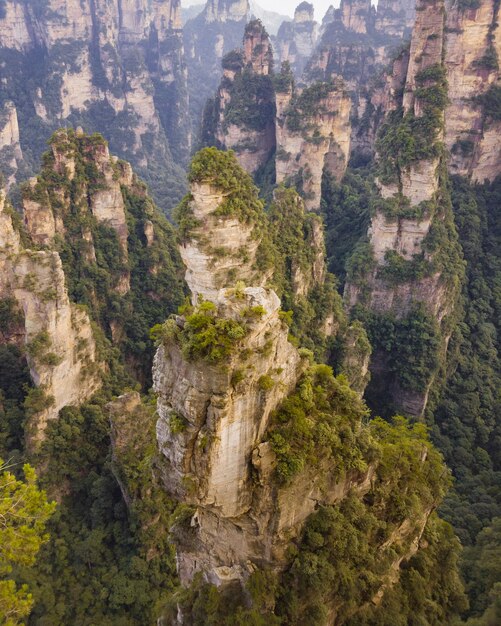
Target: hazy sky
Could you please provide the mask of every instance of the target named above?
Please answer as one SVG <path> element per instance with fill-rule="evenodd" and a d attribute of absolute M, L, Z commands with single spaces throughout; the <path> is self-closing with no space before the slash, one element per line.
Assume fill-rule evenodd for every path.
<path fill-rule="evenodd" d="M 257 4 L 265 9 L 288 15 L 293 16 L 294 10 L 301 0 L 256 0 Z M 330 4 L 337 6 L 339 5 L 339 0 L 312 0 L 307 0 L 312 2 L 315 8 L 315 18 L 317 21 L 321 21 Z M 188 6 L 196 4 L 205 4 L 205 0 L 181 0 L 181 4 L 184 6 Z"/>

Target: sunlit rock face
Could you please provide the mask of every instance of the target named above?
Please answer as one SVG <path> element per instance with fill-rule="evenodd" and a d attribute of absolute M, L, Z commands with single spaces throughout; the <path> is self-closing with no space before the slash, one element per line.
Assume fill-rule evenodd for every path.
<path fill-rule="evenodd" d="M 89 398 L 101 385 L 101 373 L 103 365 L 99 363 L 89 317 L 86 312 L 69 301 L 63 269 L 59 253 L 49 250 L 34 251 L 23 247 L 18 233 L 14 227 L 11 216 L 12 209 L 7 205 L 3 190 L 0 195 L 0 298 L 14 298 L 23 318 L 22 331 L 31 378 L 42 395 L 39 407 L 29 419 L 27 425 L 27 442 L 31 449 L 36 448 L 43 439 L 46 426 L 49 421 L 57 418 L 60 409 L 71 404 L 78 404 Z"/>
<path fill-rule="evenodd" d="M 501 147 L 498 140 L 501 128 L 499 119 L 491 115 L 492 105 L 499 90 L 499 68 L 495 59 L 499 59 L 501 54 L 501 41 L 499 33 L 500 7 L 494 0 L 481 0 L 475 8 L 461 8 L 459 3 L 446 3 L 446 47 L 445 62 L 449 91 L 449 103 L 446 113 L 446 127 L 445 142 L 450 153 L 449 168 L 451 173 L 469 176 L 475 181 L 482 182 L 487 179 L 492 181 L 498 175 L 501 164 Z"/>
<path fill-rule="evenodd" d="M 277 138 L 276 169 L 277 183 L 298 175 L 301 181 L 306 207 L 311 210 L 318 210 L 320 206 L 321 184 L 324 168 L 338 180 L 342 178 L 348 164 L 351 128 L 350 123 L 351 100 L 341 80 L 330 84 L 317 84 L 305 89 L 304 94 L 311 92 L 314 103 L 310 109 L 302 108 L 302 100 L 301 89 L 295 93 L 292 88 L 276 94 L 276 109 L 277 115 L 276 128 Z"/>

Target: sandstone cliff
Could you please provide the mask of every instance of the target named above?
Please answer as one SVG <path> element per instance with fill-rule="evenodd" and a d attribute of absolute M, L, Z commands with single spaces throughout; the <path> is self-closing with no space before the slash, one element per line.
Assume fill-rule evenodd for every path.
<path fill-rule="evenodd" d="M 283 22 L 276 36 L 276 57 L 280 64 L 288 60 L 296 78 L 300 78 L 307 62 L 314 50 L 318 37 L 318 25 L 314 18 L 314 9 L 313 5 L 307 2 L 303 2 L 296 7 L 293 21 Z"/>
<path fill-rule="evenodd" d="M 206 262 L 201 266 L 196 256 L 182 251 L 193 300 L 162 326 L 152 379 L 158 396 L 157 440 L 160 456 L 157 468 L 166 491 L 184 504 L 178 510 L 172 530 L 176 544 L 178 572 L 182 583 L 188 586 L 199 572 L 207 581 L 223 588 L 236 583 L 243 584 L 260 567 L 279 574 L 288 566 L 287 549 L 292 539 L 300 540 L 302 527 L 318 506 L 334 506 L 372 491 L 379 480 L 375 452 L 378 445 L 361 424 L 366 411 L 360 396 L 349 388 L 344 378 L 335 379 L 329 367 L 311 364 L 311 351 L 297 349 L 289 340 L 288 315 L 280 311 L 280 299 L 265 283 L 247 287 L 224 272 L 219 283 L 206 288 L 207 274 L 227 256 L 205 247 Z M 245 232 L 249 224 L 266 223 L 257 203 L 252 214 L 235 211 L 235 195 L 243 190 L 245 205 L 249 205 L 244 173 L 222 168 L 223 162 L 228 166 L 234 157 L 210 147 L 195 157 L 190 174 L 192 196 L 180 210 L 181 238 L 196 248 L 202 231 L 210 242 L 219 241 L 231 215 L 235 227 Z M 385 570 L 376 587 L 381 594 L 397 581 L 400 562 L 414 553 L 431 508 L 423 499 L 418 523 L 401 520 L 380 545 Z M 290 270 L 293 291 L 301 292 L 324 280 L 323 240 L 314 215 L 311 235 L 316 251 L 308 273 L 300 255 Z M 293 190 L 278 189 L 270 222 L 280 228 L 279 208 L 289 206 L 289 220 L 302 229 L 301 219 L 294 221 L 293 214 L 302 212 L 302 201 Z M 363 328 L 353 325 L 347 350 L 354 349 L 345 363 L 347 371 L 366 350 L 362 344 Z M 293 231 L 281 228 L 284 247 L 278 251 L 275 273 L 281 273 L 279 258 L 290 262 L 286 247 Z M 333 615 L 341 611 L 345 601 L 339 597 L 327 603 Z M 247 282 L 258 278 L 247 273 L 254 257 L 250 253 L 242 266 Z M 418 464 L 427 462 L 421 447 L 416 457 Z M 397 560 L 389 556 L 396 545 L 402 556 Z M 359 372 L 358 384 L 363 388 L 366 371 Z M 210 198 L 219 197 L 211 204 L 203 201 L 210 190 Z M 178 619 L 186 607 L 178 605 Z"/>
<path fill-rule="evenodd" d="M 443 56 L 445 18 L 443 5 L 425 3 L 419 4 L 407 63 L 405 59 L 394 65 L 397 86 L 405 68 L 405 84 L 401 100 L 395 103 L 390 99 L 386 105 L 390 109 L 376 145 L 379 151 L 379 187 L 381 198 L 374 203 L 372 220 L 368 235 L 368 243 L 357 252 L 358 269 L 352 266 L 352 276 L 345 290 L 345 298 L 349 308 L 358 303 L 367 307 L 373 315 L 391 315 L 402 321 L 414 315 L 417 307 L 423 306 L 432 321 L 442 326 L 442 350 L 446 347 L 449 334 L 447 318 L 451 316 L 456 305 L 462 268 L 446 185 L 443 145 L 444 135 L 444 111 L 447 101 L 445 70 L 442 62 Z M 405 391 L 394 379 L 389 386 L 397 408 L 411 414 L 422 415 L 434 372 L 431 371 L 421 393 L 417 388 Z M 372 363 L 374 387 L 387 375 L 389 364 L 377 349 Z M 407 132 L 412 137 L 413 146 L 403 137 Z"/>
<path fill-rule="evenodd" d="M 0 20 L 0 50 L 6 69 L 2 90 L 13 101 L 19 123 L 19 138 L 27 166 L 33 170 L 43 148 L 47 136 L 64 121 L 68 124 L 82 124 L 86 130 L 103 132 L 116 152 L 129 158 L 144 171 L 164 168 L 163 180 L 150 176 L 160 197 L 172 193 L 172 182 L 166 187 L 166 177 L 182 182 L 182 171 L 173 164 L 173 156 L 182 163 L 188 157 L 190 142 L 189 125 L 187 115 L 186 77 L 183 58 L 179 1 L 139 3 L 116 1 L 110 3 L 72 0 L 64 3 L 54 0 L 36 7 L 17 0 L 5 2 L 5 14 Z"/>
<path fill-rule="evenodd" d="M 493 0 L 483 0 L 466 7 L 459 3 L 447 3 L 445 64 L 449 89 L 449 102 L 446 112 L 445 141 L 450 154 L 449 169 L 451 173 L 472 177 L 474 181 L 494 180 L 499 173 L 501 162 L 501 154 L 498 139 L 501 129 L 498 111 L 501 91 L 498 61 L 501 53 L 499 30 L 500 14 L 499 4 Z"/>
<path fill-rule="evenodd" d="M 133 173 L 130 165 L 110 155 L 106 141 L 99 135 L 86 136 L 82 131 L 60 130 L 50 139 L 50 150 L 44 156 L 42 169 L 37 178 L 29 179 L 22 191 L 23 224 L 17 225 L 17 213 L 2 203 L 1 285 L 0 292 L 3 299 L 15 298 L 23 314 L 22 349 L 26 356 L 35 388 L 26 402 L 31 418 L 27 434 L 32 444 L 41 439 L 47 421 L 56 418 L 61 408 L 85 401 L 100 387 L 107 375 L 107 368 L 102 362 L 111 342 L 123 351 L 127 367 L 141 380 L 147 378 L 152 349 L 148 336 L 149 328 L 164 318 L 166 309 L 173 310 L 182 299 L 181 262 L 175 247 L 172 228 L 158 213 L 147 194 L 145 187 Z M 130 336 L 138 339 L 131 350 Z"/>
<path fill-rule="evenodd" d="M 241 165 L 250 173 L 254 173 L 267 162 L 275 148 L 274 107 L 274 96 L 272 79 L 273 63 L 271 44 L 268 36 L 260 21 L 254 20 L 246 26 L 242 49 L 231 52 L 223 58 L 223 78 L 214 102 L 206 108 L 203 124 L 207 133 L 211 135 L 210 142 L 220 147 L 234 150 Z"/>
<path fill-rule="evenodd" d="M 103 364 L 99 362 L 94 338 L 88 314 L 69 300 L 66 282 L 60 256 L 57 252 L 48 250 L 29 250 L 22 245 L 19 232 L 14 228 L 13 217 L 14 213 L 2 192 L 0 198 L 0 297 L 5 298 L 15 298 L 22 313 L 24 343 L 31 377 L 36 387 L 30 394 L 29 417 L 26 433 L 28 444 L 33 448 L 41 441 L 48 421 L 57 418 L 60 409 L 68 405 L 80 403 L 87 399 L 100 387 Z"/>
<path fill-rule="evenodd" d="M 190 113 L 194 131 L 198 133 L 198 129 L 206 101 L 216 90 L 222 74 L 221 67 L 222 58 L 229 52 L 240 46 L 249 14 L 250 7 L 248 0 L 208 0 L 202 13 L 187 22 L 183 30 L 184 45 L 188 70 L 188 84 L 190 100 Z"/>
<path fill-rule="evenodd" d="M 277 184 L 289 179 L 294 181 L 305 198 L 306 207 L 311 210 L 318 210 L 320 205 L 321 181 L 324 168 L 338 180 L 342 178 L 348 163 L 350 144 L 350 120 L 351 100 L 341 79 L 326 83 L 315 83 L 302 90 L 295 87 L 292 81 L 276 88 L 276 132 L 277 136 L 276 173 Z"/>

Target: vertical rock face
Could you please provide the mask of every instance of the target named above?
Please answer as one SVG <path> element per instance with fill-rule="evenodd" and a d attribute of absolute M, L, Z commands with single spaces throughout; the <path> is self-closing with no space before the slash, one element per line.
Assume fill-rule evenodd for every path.
<path fill-rule="evenodd" d="M 47 134 L 65 120 L 68 124 L 81 123 L 88 130 L 101 130 L 110 141 L 113 149 L 142 167 L 160 165 L 182 181 L 182 172 L 173 165 L 172 155 L 181 162 L 187 158 L 190 144 L 185 73 L 181 35 L 179 0 L 146 3 L 86 1 L 72 0 L 64 3 L 54 0 L 36 7 L 13 0 L 7 0 L 5 16 L 0 21 L 0 53 L 7 64 L 2 88 L 13 101 L 19 118 L 21 147 L 37 158 Z M 34 133 L 27 124 L 35 118 L 40 129 Z"/>
<path fill-rule="evenodd" d="M 271 412 L 288 392 L 294 387 L 300 370 L 300 359 L 296 349 L 287 340 L 287 330 L 280 321 L 278 314 L 280 302 L 275 292 L 249 286 L 240 297 L 222 289 L 216 301 L 218 317 L 240 321 L 250 307 L 262 307 L 265 312 L 257 319 L 248 324 L 247 334 L 241 348 L 251 354 L 250 358 L 242 358 L 240 351 L 226 360 L 224 371 L 218 366 L 211 367 L 202 361 L 191 363 L 185 360 L 179 346 L 168 344 L 160 349 L 156 356 L 154 380 L 155 388 L 159 393 L 159 421 L 157 425 L 157 437 L 160 449 L 167 462 L 164 473 L 167 489 L 189 503 L 214 508 L 225 518 L 237 517 L 249 511 L 252 497 L 250 460 L 252 451 L 265 432 Z M 173 436 L 173 415 L 186 421 L 185 429 Z M 273 380 L 272 390 L 262 390 L 263 376 Z M 244 379 L 241 384 L 232 385 L 236 372 L 241 372 Z M 192 481 L 187 494 L 187 482 Z"/>
<path fill-rule="evenodd" d="M 285 85 L 283 91 L 277 91 L 276 100 L 277 119 L 276 124 L 277 141 L 276 164 L 276 172 L 277 182 L 297 178 L 298 188 L 302 189 L 306 206 L 309 210 L 318 210 L 320 205 L 321 181 L 324 168 L 340 180 L 345 172 L 348 162 L 350 146 L 350 120 L 351 100 L 341 79 L 328 83 L 315 83 L 303 90 L 295 89 L 292 83 Z"/>
<path fill-rule="evenodd" d="M 64 237 L 72 205 L 77 205 L 80 211 L 92 214 L 99 223 L 111 228 L 116 232 L 123 256 L 123 264 L 126 268 L 128 254 L 127 243 L 128 232 L 121 185 L 132 185 L 132 171 L 129 164 L 110 157 L 108 147 L 102 139 L 87 143 L 86 156 L 88 166 L 92 167 L 95 180 L 93 187 L 86 189 L 80 188 L 77 195 L 72 197 L 68 184 L 78 175 L 78 164 L 82 169 L 82 163 L 78 161 L 79 156 L 75 151 L 75 146 L 66 131 L 59 131 L 53 138 L 51 147 L 54 172 L 68 179 L 60 185 L 53 185 L 50 190 L 37 179 L 31 179 L 25 191 L 23 200 L 24 220 L 28 232 L 36 244 L 52 246 L 56 235 Z M 124 269 L 115 285 L 116 291 L 122 295 L 126 294 L 130 288 L 130 278 L 128 270 Z M 89 231 L 83 234 L 85 242 L 86 253 L 90 258 L 95 257 L 93 236 Z"/>
<path fill-rule="evenodd" d="M 277 57 L 280 62 L 288 61 L 296 77 L 300 77 L 306 64 L 312 53 L 316 44 L 318 37 L 318 25 L 314 18 L 314 9 L 313 5 L 307 2 L 303 2 L 297 6 L 294 15 L 294 20 L 291 22 L 283 22 L 277 34 L 276 40 L 277 48 Z"/>
<path fill-rule="evenodd" d="M 7 190 L 15 181 L 15 175 L 20 164 L 22 162 L 23 156 L 20 144 L 19 131 L 19 127 L 16 107 L 12 101 L 6 101 L 0 113 L 0 169 L 6 178 L 6 182 Z"/>
<path fill-rule="evenodd" d="M 187 279 L 192 291 L 193 306 L 185 307 L 183 314 L 167 321 L 155 359 L 153 373 L 154 387 L 158 395 L 157 438 L 161 455 L 160 465 L 163 482 L 168 492 L 193 507 L 189 529 L 175 528 L 178 570 L 183 583 L 187 585 L 198 571 L 217 585 L 246 579 L 252 570 L 251 562 L 279 566 L 285 561 L 285 549 L 291 537 L 296 536 L 318 500 L 333 502 L 345 496 L 351 487 L 362 490 L 368 489 L 371 471 L 355 471 L 341 478 L 330 477 L 324 481 L 317 472 L 308 471 L 287 487 L 280 488 L 273 476 L 277 461 L 267 434 L 274 410 L 295 387 L 300 377 L 308 367 L 308 356 L 302 355 L 288 340 L 289 330 L 280 311 L 280 301 L 275 292 L 263 286 L 266 275 L 254 268 L 254 251 L 248 247 L 251 240 L 260 241 L 256 225 L 262 224 L 265 216 L 249 178 L 235 163 L 233 155 L 208 148 L 195 157 L 190 174 L 192 198 L 181 207 L 178 215 L 184 240 L 181 252 L 187 266 Z M 291 268 L 298 291 L 311 289 L 313 283 L 322 283 L 325 271 L 320 224 L 312 233 L 313 245 L 322 249 L 315 252 L 310 274 Z M 226 259 L 237 255 L 244 250 L 237 277 L 222 268 Z M 211 246 L 227 245 L 223 255 L 217 247 L 204 247 L 204 262 L 199 264 L 200 237 L 203 232 Z M 302 212 L 302 202 L 292 189 L 281 191 L 296 200 L 293 210 Z M 240 199 L 240 206 L 252 207 L 252 213 L 234 212 Z M 234 282 L 236 278 L 255 283 L 249 287 Z M 220 276 L 207 287 L 210 271 Z M 254 223 L 254 232 L 249 239 L 249 229 Z"/>
<path fill-rule="evenodd" d="M 202 541 L 210 541 L 214 549 L 201 554 L 181 544 L 177 556 L 182 582 L 189 582 L 196 571 L 205 571 L 211 580 L 242 578 L 249 555 L 258 550 L 262 529 L 250 528 L 253 492 L 251 461 L 253 451 L 268 427 L 270 414 L 286 394 L 293 389 L 305 365 L 298 352 L 288 341 L 288 329 L 279 316 L 280 300 L 274 292 L 262 286 L 269 274 L 258 271 L 255 260 L 260 241 L 256 226 L 264 217 L 262 205 L 255 204 L 253 216 L 236 213 L 229 215 L 232 204 L 238 198 L 248 205 L 259 202 L 252 187 L 248 187 L 249 197 L 237 195 L 251 182 L 242 171 L 233 173 L 233 187 L 223 188 L 218 176 L 224 163 L 228 166 L 234 157 L 219 152 L 220 160 L 212 176 L 208 158 L 217 159 L 218 152 L 209 148 L 192 167 L 199 173 L 196 181 L 192 172 L 192 198 L 181 214 L 181 224 L 188 217 L 198 225 L 186 234 L 181 253 L 187 267 L 187 279 L 195 304 L 202 295 L 206 300 L 183 317 L 168 321 L 164 341 L 156 354 L 153 375 L 155 389 L 159 395 L 157 437 L 163 460 L 163 479 L 168 491 L 197 508 L 196 521 Z M 196 320 L 212 325 L 215 343 L 198 343 L 197 334 L 201 329 Z M 228 554 L 226 542 L 228 535 L 241 535 Z M 256 286 L 233 286 L 238 278 Z M 201 249 L 200 237 L 203 232 L 209 245 Z M 238 268 L 238 275 L 232 275 L 231 268 Z M 220 528 L 220 534 L 216 533 L 215 522 Z M 236 183 L 235 175 L 243 179 Z"/>
<path fill-rule="evenodd" d="M 414 3 L 410 0 L 381 0 L 375 10 L 367 0 L 343 0 L 339 8 L 328 12 L 323 22 L 321 38 L 305 70 L 305 76 L 310 79 L 328 79 L 333 76 L 342 76 L 348 83 L 351 89 L 355 91 L 369 87 L 376 75 L 381 72 L 389 61 L 392 51 L 401 44 L 402 37 L 409 35 L 413 24 L 414 12 Z"/>
<path fill-rule="evenodd" d="M 33 447 L 41 440 L 48 421 L 56 418 L 60 409 L 68 405 L 80 403 L 87 399 L 100 387 L 102 365 L 98 363 L 95 345 L 88 314 L 69 301 L 61 259 L 56 251 L 34 251 L 22 248 L 19 235 L 14 228 L 9 207 L 8 208 L 3 191 L 0 197 L 0 297 L 14 297 L 23 313 L 24 321 L 24 335 L 31 377 L 38 390 L 38 395 L 33 396 L 32 410 L 27 433 L 28 441 Z"/>
<path fill-rule="evenodd" d="M 190 101 L 190 112 L 194 130 L 197 131 L 206 101 L 216 90 L 221 77 L 221 62 L 224 56 L 230 51 L 238 48 L 241 44 L 250 9 L 248 0 L 208 0 L 203 12 L 194 18 L 187 21 L 183 29 L 184 45 L 188 70 L 188 82 Z"/>
<path fill-rule="evenodd" d="M 446 28 L 447 34 L 445 63 L 449 88 L 449 102 L 446 113 L 446 145 L 450 153 L 449 168 L 451 173 L 470 176 L 477 181 L 492 180 L 498 175 L 501 164 L 501 150 L 498 139 L 501 129 L 499 116 L 492 116 L 501 92 L 498 62 L 501 54 L 501 47 L 499 30 L 500 14 L 499 4 L 493 0 L 481 0 L 473 6 L 463 8 L 461 3 L 447 3 L 447 15 Z"/>
<path fill-rule="evenodd" d="M 215 22 L 238 21 L 245 19 L 247 17 L 249 10 L 249 3 L 245 0 L 208 0 L 205 9 L 205 19 L 207 23 Z"/>
<path fill-rule="evenodd" d="M 240 163 L 248 172 L 253 173 L 266 163 L 275 147 L 274 110 L 274 96 L 272 80 L 273 61 L 271 44 L 268 36 L 260 21 L 254 20 L 246 26 L 242 50 L 231 51 L 223 60 L 223 79 L 212 107 L 209 103 L 205 112 L 204 127 L 208 129 L 213 143 L 220 147 L 234 150 Z"/>
<path fill-rule="evenodd" d="M 257 259 L 261 242 L 253 224 L 247 224 L 236 217 L 224 215 L 225 192 L 209 183 L 194 183 L 191 187 L 191 197 L 188 208 L 197 225 L 191 230 L 189 239 L 186 239 L 180 247 L 181 256 L 186 267 L 185 279 L 190 289 L 194 304 L 198 301 L 199 296 L 214 301 L 221 288 L 239 280 L 256 285 L 263 285 L 269 277 L 268 273 L 259 271 Z"/>
<path fill-rule="evenodd" d="M 442 60 L 443 56 L 445 16 L 443 4 L 423 2 L 417 4 L 417 15 L 410 48 L 408 64 L 394 66 L 398 75 L 403 67 L 408 67 L 400 107 L 388 114 L 377 145 L 379 150 L 379 187 L 382 198 L 376 205 L 368 235 L 369 243 L 364 251 L 363 270 L 347 284 L 344 294 L 349 307 L 357 303 L 368 307 L 372 314 L 393 316 L 398 320 L 411 319 L 417 310 L 425 310 L 431 326 L 437 322 L 442 328 L 442 346 L 446 346 L 448 338 L 447 317 L 454 310 L 458 294 L 458 281 L 462 271 L 445 179 L 443 158 L 444 112 L 447 102 L 445 71 Z M 396 406 L 411 414 L 422 415 L 433 375 L 431 370 L 426 384 L 422 384 L 420 389 L 406 390 L 394 381 L 389 385 Z M 373 361 L 373 384 L 377 385 L 391 377 L 384 356 L 376 350 Z M 412 148 L 402 139 L 407 133 L 415 143 Z"/>
<path fill-rule="evenodd" d="M 371 26 L 371 4 L 370 0 L 341 0 L 339 11 L 342 25 L 345 29 L 354 33 L 361 34 L 367 33 Z"/>
<path fill-rule="evenodd" d="M 400 37 L 408 35 L 412 30 L 415 18 L 415 4 L 414 0 L 381 0 L 378 2 L 374 27 L 377 32 L 386 36 L 391 36 Z"/>

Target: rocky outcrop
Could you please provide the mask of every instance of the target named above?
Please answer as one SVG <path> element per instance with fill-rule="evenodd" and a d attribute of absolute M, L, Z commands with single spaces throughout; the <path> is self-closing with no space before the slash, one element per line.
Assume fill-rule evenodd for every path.
<path fill-rule="evenodd" d="M 486 179 L 493 180 L 499 173 L 501 165 L 501 149 L 497 140 L 501 129 L 499 115 L 493 114 L 501 97 L 500 76 L 498 62 L 501 55 L 501 48 L 499 31 L 500 13 L 499 3 L 492 0 L 481 0 L 470 7 L 457 3 L 447 3 L 445 64 L 449 89 L 449 102 L 446 112 L 445 142 L 450 153 L 449 168 L 451 173 L 471 177 L 474 181 L 482 182 Z"/>
<path fill-rule="evenodd" d="M 12 186 L 15 182 L 16 173 L 23 159 L 23 155 L 20 144 L 19 131 L 19 127 L 16 107 L 12 101 L 5 101 L 0 115 L 0 170 L 7 181 L 5 181 L 7 189 Z"/>
<path fill-rule="evenodd" d="M 188 217 L 196 224 L 183 234 L 181 253 L 187 268 L 186 278 L 192 292 L 193 305 L 165 324 L 153 369 L 154 387 L 158 395 L 157 439 L 161 456 L 159 464 L 163 483 L 169 493 L 192 507 L 189 528 L 174 528 L 178 551 L 178 569 L 182 582 L 188 584 L 199 570 L 216 585 L 246 579 L 251 571 L 250 561 L 276 566 L 285 561 L 285 549 L 292 536 L 296 536 L 318 500 L 333 502 L 343 497 L 351 488 L 363 490 L 370 486 L 370 472 L 353 472 L 341 478 L 328 478 L 328 486 L 314 473 L 309 472 L 287 487 L 280 488 L 275 479 L 276 458 L 270 443 L 263 443 L 275 409 L 294 388 L 309 364 L 310 352 L 301 353 L 289 341 L 289 330 L 276 293 L 264 286 L 271 276 L 255 265 L 256 251 L 261 243 L 258 232 L 252 233 L 251 224 L 260 224 L 264 218 L 262 205 L 256 205 L 254 220 L 236 214 L 226 216 L 223 202 L 235 202 L 232 190 L 218 188 L 217 176 L 210 180 L 194 180 L 194 170 L 203 178 L 211 168 L 208 159 L 223 158 L 227 166 L 225 180 L 233 157 L 210 148 L 197 155 L 192 166 L 191 200 L 179 213 L 182 228 Z M 322 229 L 315 217 L 311 243 L 316 247 L 310 275 L 301 267 L 292 268 L 294 286 L 301 294 L 324 282 L 325 269 Z M 231 177 L 238 195 L 245 188 L 236 171 Z M 301 206 L 294 205 L 296 211 L 303 211 L 301 199 L 291 190 L 282 190 L 286 194 L 294 194 Z M 238 268 L 237 277 L 230 274 L 233 267 Z M 224 165 L 221 161 L 216 170 L 219 174 Z M 200 242 L 203 233 L 206 244 Z"/>
<path fill-rule="evenodd" d="M 313 5 L 307 2 L 303 2 L 296 7 L 293 21 L 284 21 L 280 27 L 276 37 L 276 56 L 279 63 L 289 62 L 294 74 L 298 78 L 301 76 L 305 66 L 313 51 L 317 42 L 318 36 L 318 25 L 314 18 L 314 9 Z"/>
<path fill-rule="evenodd" d="M 12 209 L 7 205 L 3 191 L 0 197 L 0 294 L 3 298 L 14 297 L 22 311 L 24 322 L 24 340 L 31 377 L 36 387 L 30 397 L 29 408 L 30 414 L 26 432 L 29 445 L 33 448 L 42 440 L 47 423 L 58 416 L 59 410 L 66 406 L 80 403 L 87 399 L 100 387 L 103 365 L 99 363 L 94 339 L 88 314 L 69 300 L 63 268 L 59 254 L 50 250 L 34 251 L 23 247 L 19 235 L 12 222 Z"/>
<path fill-rule="evenodd" d="M 246 26 L 242 49 L 230 52 L 223 60 L 223 78 L 214 102 L 206 110 L 203 125 L 211 136 L 208 142 L 222 148 L 234 150 L 240 164 L 250 173 L 254 173 L 267 162 L 275 148 L 274 107 L 274 96 L 272 79 L 273 61 L 271 44 L 267 33 L 260 21 L 254 20 Z M 214 129 L 208 130 L 212 124 Z"/>
<path fill-rule="evenodd" d="M 418 307 L 424 307 L 430 317 L 442 327 L 441 345 L 445 349 L 450 331 L 446 321 L 455 309 L 462 267 L 446 187 L 442 146 L 444 135 L 444 112 L 447 96 L 443 55 L 445 18 L 443 4 L 423 2 L 417 6 L 417 15 L 411 43 L 408 63 L 403 59 L 394 65 L 396 84 L 400 82 L 402 70 L 406 68 L 405 84 L 401 101 L 387 101 L 389 110 L 378 144 L 380 166 L 379 187 L 381 200 L 376 203 L 365 250 L 364 269 L 356 279 L 354 275 L 345 287 L 345 297 L 348 307 L 363 303 L 374 314 L 392 315 L 398 320 L 406 320 Z M 434 373 L 430 371 L 425 387 L 405 390 L 394 379 L 390 384 L 386 357 L 376 351 L 373 360 L 373 385 L 379 389 L 384 384 L 389 387 L 397 409 L 415 415 L 423 414 Z M 413 135 L 414 152 L 397 138 L 406 133 Z M 423 120 L 427 120 L 428 126 L 424 129 Z"/>
<path fill-rule="evenodd" d="M 328 83 L 316 83 L 301 90 L 291 84 L 282 91 L 277 90 L 276 99 L 277 120 L 276 125 L 277 140 L 276 163 L 276 176 L 278 184 L 288 179 L 295 180 L 298 188 L 303 192 L 306 207 L 311 210 L 318 210 L 320 205 L 321 181 L 324 168 L 339 181 L 344 174 L 348 162 L 350 146 L 350 120 L 351 100 L 341 79 Z"/>
<path fill-rule="evenodd" d="M 97 222 L 113 229 L 120 244 L 124 268 L 116 282 L 116 291 L 123 296 L 130 290 L 130 276 L 126 269 L 128 253 L 127 239 L 128 233 L 121 185 L 131 186 L 133 179 L 131 166 L 125 162 L 120 162 L 114 157 L 110 157 L 108 147 L 101 137 L 91 142 L 81 132 L 77 135 L 85 145 L 85 158 L 88 167 L 93 167 L 94 184 L 89 189 L 80 188 L 76 197 L 71 195 L 71 182 L 85 167 L 80 155 L 75 149 L 74 134 L 66 131 L 60 131 L 54 135 L 51 146 L 52 170 L 62 178 L 61 184 L 48 186 L 36 178 L 31 179 L 24 192 L 23 205 L 24 222 L 27 230 L 33 241 L 38 245 L 53 246 L 56 234 L 64 238 L 66 231 L 66 224 L 72 211 L 77 205 L 79 211 L 93 215 Z M 85 254 L 90 259 L 95 258 L 94 241 L 91 233 L 88 229 L 81 233 L 85 241 Z"/>
<path fill-rule="evenodd" d="M 343 0 L 338 8 L 328 12 L 323 22 L 320 40 L 305 70 L 305 77 L 310 80 L 327 80 L 333 76 L 341 76 L 346 80 L 352 91 L 370 89 L 375 78 L 387 65 L 393 52 L 401 43 L 402 38 L 410 34 L 414 19 L 414 3 L 410 0 L 381 0 L 375 10 L 367 0 Z"/>
<path fill-rule="evenodd" d="M 148 166 L 161 167 L 182 182 L 182 171 L 173 164 L 173 156 L 182 163 L 188 157 L 190 143 L 190 134 L 187 114 L 186 80 L 182 46 L 179 1 L 143 3 L 84 1 L 73 0 L 64 3 L 54 0 L 35 8 L 17 0 L 8 0 L 5 4 L 5 16 L 0 19 L 0 52 L 6 60 L 6 70 L 2 89 L 13 101 L 20 123 L 20 145 L 31 158 L 26 163 L 27 169 L 34 167 L 48 134 L 64 122 L 68 124 L 81 123 L 87 131 L 101 130 L 111 143 L 112 149 L 146 171 Z M 162 184 L 156 179 L 156 190 L 160 191 Z"/>
<path fill-rule="evenodd" d="M 257 307 L 265 311 L 248 323 L 248 331 L 238 350 L 226 362 L 223 370 L 218 366 L 212 367 L 203 361 L 191 363 L 186 361 L 178 345 L 169 343 L 160 348 L 156 356 L 154 379 L 155 388 L 160 395 L 157 437 L 160 449 L 166 460 L 165 483 L 169 491 L 190 504 L 214 507 L 224 518 L 238 517 L 249 510 L 251 503 L 251 468 L 249 462 L 252 451 L 266 430 L 271 412 L 286 394 L 294 388 L 301 368 L 298 352 L 287 340 L 288 331 L 279 318 L 280 301 L 274 292 L 256 287 L 244 288 L 242 295 L 223 290 L 217 296 L 217 317 L 241 321 L 249 309 Z M 173 438 L 172 415 L 185 421 L 185 427 Z M 272 389 L 263 389 L 264 376 L 272 381 Z M 242 384 L 235 383 L 236 371 L 242 376 Z"/>
<path fill-rule="evenodd" d="M 222 74 L 221 63 L 224 56 L 232 50 L 238 48 L 241 44 L 250 9 L 248 0 L 208 0 L 204 9 L 198 16 L 186 22 L 183 31 L 184 45 L 188 70 L 188 85 L 190 101 L 190 111 L 193 128 L 198 129 L 206 101 L 216 91 Z"/>
<path fill-rule="evenodd" d="M 191 186 L 191 196 L 188 209 L 196 221 L 196 227 L 191 231 L 190 236 L 180 247 L 181 256 L 186 267 L 185 279 L 190 289 L 195 304 L 200 296 L 210 300 L 215 300 L 221 288 L 241 280 L 248 284 L 264 285 L 269 278 L 269 274 L 258 269 L 257 258 L 261 242 L 254 232 L 254 225 L 243 222 L 237 217 L 221 215 L 218 211 L 226 200 L 224 192 L 209 183 L 196 183 Z"/>
<path fill-rule="evenodd" d="M 375 31 L 386 37 L 390 36 L 395 37 L 406 37 L 411 33 L 414 23 L 416 13 L 415 9 L 416 3 L 412 0 L 379 0 L 377 8 L 374 25 Z"/>

